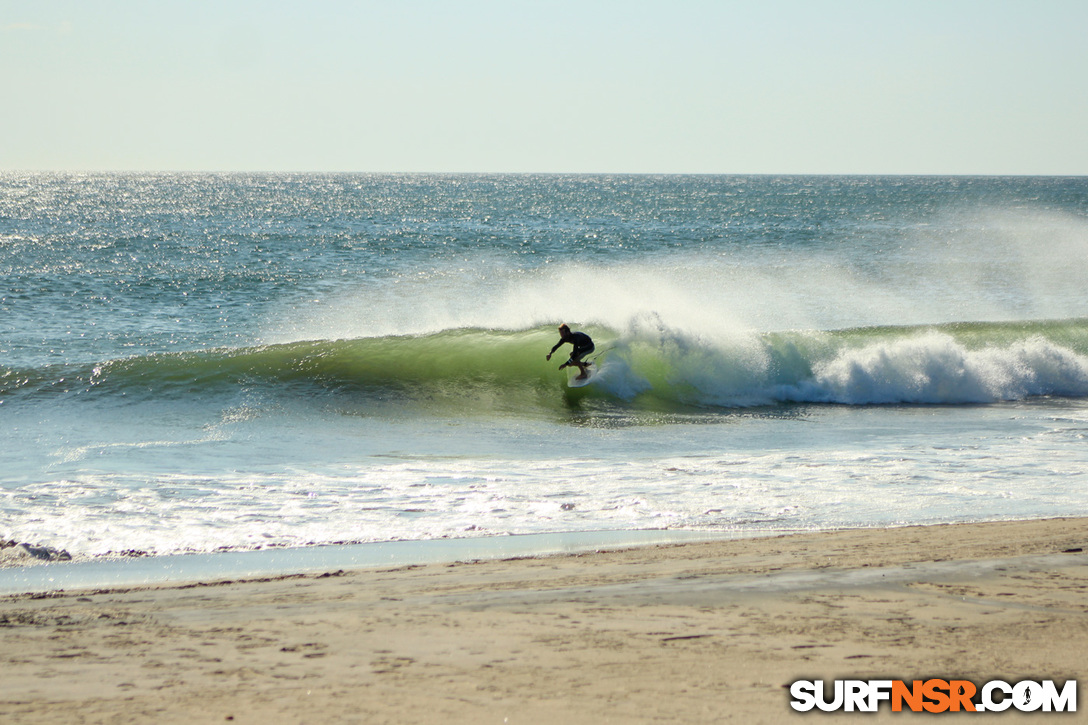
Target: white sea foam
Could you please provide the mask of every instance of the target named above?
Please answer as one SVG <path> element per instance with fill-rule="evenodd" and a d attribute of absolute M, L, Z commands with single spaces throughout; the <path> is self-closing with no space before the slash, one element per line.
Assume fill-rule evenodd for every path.
<path fill-rule="evenodd" d="M 823 433 L 801 446 L 785 445 L 787 436 L 777 440 L 781 450 L 739 449 L 679 456 L 612 452 L 597 458 L 581 457 L 454 458 L 340 465 L 321 473 L 308 469 L 193 476 L 160 474 L 150 479 L 91 473 L 0 493 L 0 502 L 12 523 L 6 535 L 21 541 L 43 541 L 81 557 L 133 550 L 159 554 L 347 542 L 613 529 L 679 528 L 759 531 L 961 520 L 976 501 L 985 501 L 984 517 L 1084 514 L 1085 473 L 1077 450 L 1084 442 L 1075 436 L 1057 442 L 1052 434 L 995 436 L 988 424 L 979 435 L 964 435 L 958 422 L 952 446 L 919 445 L 917 424 L 896 419 L 895 415 L 873 410 L 864 436 L 854 443 L 844 436 L 828 448 Z M 666 448 L 677 449 L 684 436 L 684 426 L 659 431 Z M 882 427 L 888 431 L 884 444 L 874 450 L 864 441 Z M 1084 420 L 1071 420 L 1062 425 L 1069 430 L 1084 428 Z M 604 442 L 606 431 L 592 438 Z"/>
<path fill-rule="evenodd" d="M 1088 396 L 1088 358 L 1039 337 L 1013 343 L 1003 347 L 993 346 L 971 351 L 947 334 L 933 332 L 915 337 L 876 343 L 854 350 L 847 350 L 818 367 L 812 380 L 800 384 L 795 397 L 800 400 L 854 404 L 905 403 L 988 403 L 1005 400 L 1017 400 L 1039 395 Z"/>
<path fill-rule="evenodd" d="M 875 330 L 866 335 L 781 335 L 773 345 L 764 336 L 736 334 L 725 343 L 668 331 L 640 331 L 622 339 L 609 351 L 598 386 L 627 401 L 647 393 L 663 400 L 699 406 L 750 406 L 789 402 L 830 403 L 850 405 L 895 404 L 966 404 L 1021 400 L 1036 396 L 1088 397 L 1088 356 L 1036 334 L 1022 339 L 1009 339 L 1003 328 L 994 325 L 987 334 L 993 339 L 983 346 L 969 347 L 948 333 L 933 329 L 924 332 Z M 814 342 L 801 349 L 806 339 Z"/>

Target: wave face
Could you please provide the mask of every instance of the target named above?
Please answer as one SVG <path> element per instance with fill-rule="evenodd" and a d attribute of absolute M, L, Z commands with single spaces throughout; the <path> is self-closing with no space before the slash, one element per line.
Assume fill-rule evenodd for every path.
<path fill-rule="evenodd" d="M 232 349 L 136 356 L 90 365 L 55 365 L 26 370 L 0 370 L 0 398 L 72 395 L 94 398 L 121 396 L 129 400 L 222 394 L 243 387 L 264 387 L 287 395 L 319 392 L 374 402 L 486 411 L 525 412 L 588 400 L 637 409 L 732 408 L 795 403 L 858 404 L 982 404 L 1041 396 L 1088 397 L 1088 320 L 1077 320 L 1005 323 L 968 323 L 915 327 L 875 327 L 830 331 L 791 331 L 767 333 L 732 333 L 723 340 L 673 330 L 653 321 L 635 321 L 626 329 L 586 328 L 598 342 L 599 377 L 595 384 L 578 390 L 566 388 L 566 376 L 556 371 L 563 349 L 548 364 L 543 357 L 556 337 L 550 328 L 510 331 L 459 329 L 421 335 L 296 342 Z"/>

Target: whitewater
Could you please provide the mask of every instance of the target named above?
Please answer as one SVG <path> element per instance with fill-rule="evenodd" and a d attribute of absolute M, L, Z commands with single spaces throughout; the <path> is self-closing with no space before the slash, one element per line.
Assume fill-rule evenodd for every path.
<path fill-rule="evenodd" d="M 80 559 L 581 531 L 666 531 L 739 533 L 1088 514 L 1088 312 L 1088 181 L 1078 178 L 389 175 L 0 174 L 0 538 L 66 550 Z M 589 387 L 568 388 L 566 374 L 544 359 L 564 321 L 594 337 L 601 373 Z"/>

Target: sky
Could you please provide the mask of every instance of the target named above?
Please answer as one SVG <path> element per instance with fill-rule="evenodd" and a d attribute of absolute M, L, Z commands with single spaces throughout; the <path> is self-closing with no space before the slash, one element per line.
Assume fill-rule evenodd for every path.
<path fill-rule="evenodd" d="M 1088 173 L 1088 3 L 1083 0 L 658 0 L 386 0 L 245 1 L 241 0 L 0 0 L 0 170 L 466 172 L 802 174 L 1014 174 L 1081 175 Z"/>

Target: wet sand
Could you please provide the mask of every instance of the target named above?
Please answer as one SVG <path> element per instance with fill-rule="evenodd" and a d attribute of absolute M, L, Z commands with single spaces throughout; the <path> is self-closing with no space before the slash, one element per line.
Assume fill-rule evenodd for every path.
<path fill-rule="evenodd" d="M 639 548 L 564 556 L 333 572 L 243 581 L 0 597 L 0 722 L 35 723 L 594 723 L 773 723 L 795 720 L 911 720 L 910 713 L 832 716 L 792 712 L 787 687 L 795 679 L 943 677 L 974 680 L 1070 679 L 1084 674 L 1088 644 L 1088 519 L 1055 520 L 861 530 Z M 1083 716 L 998 714 L 1002 723 Z"/>

